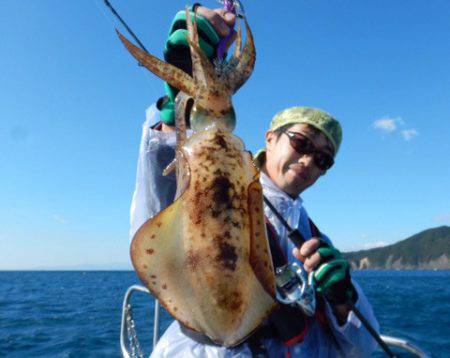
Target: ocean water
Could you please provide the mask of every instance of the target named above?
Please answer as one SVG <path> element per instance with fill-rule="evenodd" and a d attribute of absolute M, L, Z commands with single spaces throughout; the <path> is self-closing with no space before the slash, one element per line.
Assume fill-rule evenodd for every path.
<path fill-rule="evenodd" d="M 120 357 L 119 336 L 122 302 L 126 290 L 130 285 L 138 283 L 138 279 L 133 272 L 0 272 L 0 357 Z M 436 357 L 450 357 L 450 271 L 359 271 L 354 275 L 371 301 L 382 328 L 383 334 L 406 338 L 424 349 Z M 146 355 L 151 352 L 152 322 L 154 300 L 144 293 L 135 293 L 132 300 L 133 311 L 141 344 Z M 170 316 L 162 312 L 161 330 L 165 329 L 171 321 Z"/>

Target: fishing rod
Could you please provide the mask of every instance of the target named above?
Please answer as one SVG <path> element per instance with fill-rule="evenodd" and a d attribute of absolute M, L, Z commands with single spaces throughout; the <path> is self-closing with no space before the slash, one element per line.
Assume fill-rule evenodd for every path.
<path fill-rule="evenodd" d="M 104 0 L 105 5 L 109 8 L 112 13 L 120 22 L 125 28 L 126 30 L 133 38 L 137 43 L 141 49 L 148 53 L 147 49 L 145 47 L 139 39 L 134 33 L 131 29 L 118 13 L 108 0 Z"/>
<path fill-rule="evenodd" d="M 232 13 L 238 17 L 242 19 L 245 15 L 244 8 L 242 4 L 239 0 L 219 0 L 223 5 L 225 10 Z M 119 21 L 123 25 L 127 31 L 137 43 L 141 49 L 148 53 L 148 51 L 139 39 L 127 24 L 118 13 L 112 5 L 109 0 L 104 0 L 105 5 L 109 8 L 112 13 Z M 222 58 L 225 52 L 226 45 L 231 38 L 235 33 L 234 28 L 231 28 L 228 36 L 220 40 L 217 51 L 218 58 Z"/>
<path fill-rule="evenodd" d="M 287 232 L 287 236 L 296 247 L 300 248 L 306 241 L 298 229 L 293 229 L 283 217 L 276 209 L 267 197 L 263 194 L 263 199 L 265 203 L 285 228 Z M 365 317 L 358 308 L 356 308 L 354 302 L 349 301 L 346 303 L 358 318 L 367 330 L 378 343 L 387 355 L 392 358 L 396 358 L 397 357 L 391 350 L 376 331 Z"/>

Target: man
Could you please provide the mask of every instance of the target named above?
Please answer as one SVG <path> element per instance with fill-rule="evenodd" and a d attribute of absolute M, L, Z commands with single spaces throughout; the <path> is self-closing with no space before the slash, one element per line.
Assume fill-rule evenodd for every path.
<path fill-rule="evenodd" d="M 190 334 L 175 321 L 167 330 L 153 352 L 153 356 L 250 356 L 263 353 L 270 356 L 314 357 L 355 356 L 367 356 L 375 349 L 375 342 L 350 310 L 348 302 L 355 304 L 374 326 L 378 327 L 370 305 L 358 285 L 351 280 L 348 264 L 332 245 L 330 240 L 315 228 L 302 204 L 300 194 L 331 168 L 340 145 L 342 136 L 339 122 L 323 111 L 306 107 L 293 107 L 280 112 L 274 117 L 266 134 L 266 148 L 255 155 L 255 162 L 261 171 L 261 181 L 265 195 L 292 227 L 297 228 L 308 241 L 301 248 L 297 248 L 287 239 L 286 230 L 269 208 L 265 206 L 265 213 L 268 220 L 272 254 L 276 267 L 288 262 L 297 262 L 309 272 L 314 272 L 317 290 L 323 298 L 319 303 L 318 313 L 312 318 L 307 317 L 299 309 L 283 305 L 269 319 L 258 332 L 242 345 L 231 349 L 214 345 L 203 337 Z M 162 177 L 162 171 L 171 161 L 174 155 L 175 136 L 173 125 L 173 101 L 177 91 L 166 84 L 167 97 L 147 111 L 147 118 L 143 131 L 135 192 L 131 209 L 132 235 L 147 220 L 172 202 L 175 192 L 175 176 Z M 212 10 L 199 6 L 194 6 L 193 10 L 197 12 L 203 50 L 212 59 L 219 39 L 229 34 L 229 28 L 234 22 L 234 15 L 221 10 Z M 185 20 L 181 11 L 176 16 L 171 28 L 165 52 L 166 60 L 190 73 L 189 52 L 185 43 Z"/>

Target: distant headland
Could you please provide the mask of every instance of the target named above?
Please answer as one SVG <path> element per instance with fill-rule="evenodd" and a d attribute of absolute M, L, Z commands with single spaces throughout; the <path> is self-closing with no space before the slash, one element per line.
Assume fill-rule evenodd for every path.
<path fill-rule="evenodd" d="M 344 253 L 344 255 L 349 261 L 353 269 L 398 269 L 402 270 L 415 269 L 450 269 L 450 226 L 442 226 L 423 231 L 397 243 L 387 246 L 366 250 Z"/>

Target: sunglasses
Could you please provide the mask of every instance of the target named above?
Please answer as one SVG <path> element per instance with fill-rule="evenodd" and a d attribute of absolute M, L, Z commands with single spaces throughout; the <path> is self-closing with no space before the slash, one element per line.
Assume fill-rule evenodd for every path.
<path fill-rule="evenodd" d="M 284 131 L 283 133 L 287 135 L 289 139 L 291 147 L 299 154 L 308 154 L 313 156 L 314 163 L 319 169 L 324 170 L 328 170 L 333 166 L 334 162 L 333 156 L 325 152 L 318 150 L 312 142 L 312 141 L 305 136 L 297 132 Z"/>

